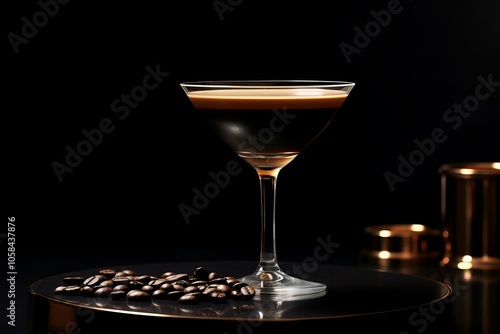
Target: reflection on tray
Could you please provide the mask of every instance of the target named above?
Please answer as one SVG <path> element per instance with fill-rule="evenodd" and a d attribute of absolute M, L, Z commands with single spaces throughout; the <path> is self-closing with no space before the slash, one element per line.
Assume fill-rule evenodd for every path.
<path fill-rule="evenodd" d="M 219 304 L 208 302 L 195 305 L 183 305 L 174 301 L 162 300 L 154 300 L 150 302 L 126 301 L 118 302 L 108 298 L 101 299 L 88 297 L 82 298 L 68 296 L 64 299 L 61 299 L 61 302 L 78 304 L 78 307 L 92 309 L 105 309 L 109 311 L 115 310 L 121 312 L 148 314 L 155 316 L 189 317 L 198 316 L 205 318 L 240 318 L 265 319 L 279 319 L 284 312 L 288 311 L 297 306 L 296 302 L 278 301 L 268 299 L 247 301 L 228 300 L 227 302 Z"/>

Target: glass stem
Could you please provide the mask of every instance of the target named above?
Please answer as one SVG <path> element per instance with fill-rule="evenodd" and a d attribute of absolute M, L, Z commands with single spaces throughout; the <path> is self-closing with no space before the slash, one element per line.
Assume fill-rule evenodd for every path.
<path fill-rule="evenodd" d="M 277 173 L 274 175 L 265 175 L 259 174 L 261 198 L 261 246 L 259 267 L 259 271 L 273 271 L 280 270 L 277 261 L 276 250 L 275 227 L 275 215 L 276 191 Z"/>

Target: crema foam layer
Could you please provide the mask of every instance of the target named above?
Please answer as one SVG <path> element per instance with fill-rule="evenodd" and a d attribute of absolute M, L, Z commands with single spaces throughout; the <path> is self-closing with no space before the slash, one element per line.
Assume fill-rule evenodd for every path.
<path fill-rule="evenodd" d="M 194 106 L 198 109 L 265 109 L 269 110 L 275 108 L 281 109 L 285 107 L 288 109 L 310 109 L 339 108 L 347 97 L 348 93 L 344 91 L 331 89 L 317 88 L 251 88 L 247 89 L 220 89 L 192 91 L 187 94 Z"/>

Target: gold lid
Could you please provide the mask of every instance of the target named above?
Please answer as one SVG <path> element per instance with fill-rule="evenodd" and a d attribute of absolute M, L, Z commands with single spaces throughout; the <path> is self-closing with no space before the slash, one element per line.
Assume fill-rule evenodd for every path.
<path fill-rule="evenodd" d="M 452 176 L 460 178 L 467 178 L 479 176 L 483 176 L 500 175 L 500 162 L 464 162 L 462 163 L 453 163 L 445 164 L 439 167 L 438 171 L 441 175 Z"/>

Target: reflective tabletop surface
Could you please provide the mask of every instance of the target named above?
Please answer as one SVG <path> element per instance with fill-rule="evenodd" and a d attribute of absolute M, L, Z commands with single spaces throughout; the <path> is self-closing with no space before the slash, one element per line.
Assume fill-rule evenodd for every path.
<path fill-rule="evenodd" d="M 440 281 L 408 274 L 372 269 L 346 266 L 321 264 L 314 267 L 304 267 L 303 273 L 311 279 L 325 283 L 328 287 L 326 293 L 304 300 L 274 299 L 234 300 L 230 298 L 224 303 L 207 301 L 194 305 L 184 305 L 175 300 L 129 301 L 113 300 L 108 297 L 103 298 L 61 295 L 54 292 L 55 288 L 62 285 L 65 277 L 89 277 L 99 274 L 99 269 L 130 270 L 139 275 L 149 275 L 160 277 L 164 271 L 191 275 L 197 267 L 202 266 L 210 272 L 216 272 L 221 277 L 230 276 L 239 277 L 252 270 L 254 262 L 231 261 L 205 262 L 180 262 L 130 265 L 108 268 L 97 268 L 59 274 L 35 282 L 29 286 L 29 333 L 61 332 L 68 326 L 90 333 L 133 330 L 137 333 L 153 324 L 164 327 L 171 325 L 172 321 L 189 321 L 189 328 L 203 328 L 211 332 L 222 332 L 232 328 L 239 329 L 243 323 L 252 325 L 252 332 L 262 332 L 272 329 L 287 329 L 292 323 L 294 328 L 306 326 L 310 328 L 312 321 L 320 321 L 334 325 L 348 326 L 352 329 L 365 329 L 366 324 L 390 331 L 416 330 L 429 327 L 430 332 L 439 332 L 450 327 L 452 290 L 450 286 Z M 282 263 L 283 270 L 292 270 L 294 263 Z"/>
<path fill-rule="evenodd" d="M 177 270 L 189 272 L 196 265 L 209 265 L 215 271 L 221 271 L 228 275 L 242 275 L 253 268 L 254 262 L 230 259 L 226 261 L 211 260 L 220 256 L 217 252 L 207 252 L 201 256 L 198 250 L 177 252 L 123 251 L 118 250 L 95 257 L 86 255 L 74 261 L 56 254 L 43 254 L 45 261 L 29 264 L 30 275 L 24 275 L 19 285 L 25 285 L 26 290 L 20 292 L 18 299 L 26 298 L 26 315 L 19 314 L 20 328 L 25 324 L 27 333 L 43 332 L 33 324 L 47 323 L 49 311 L 62 310 L 73 314 L 78 307 L 86 316 L 85 310 L 93 310 L 101 322 L 126 325 L 133 332 L 131 324 L 145 326 L 138 320 L 147 317 L 158 318 L 150 324 L 165 327 L 158 319 L 167 317 L 171 321 L 181 321 L 181 326 L 195 326 L 195 320 L 225 320 L 224 327 L 214 326 L 214 333 L 265 332 L 269 330 L 284 330 L 346 326 L 352 329 L 383 328 L 395 333 L 495 333 L 500 328 L 497 315 L 500 301 L 500 271 L 486 271 L 456 270 L 437 266 L 413 265 L 383 266 L 363 261 L 355 255 L 333 264 L 320 264 L 316 269 L 309 272 L 311 278 L 327 282 L 328 288 L 324 297 L 300 301 L 249 301 L 237 303 L 233 301 L 220 305 L 204 303 L 187 307 L 171 301 L 152 302 L 147 304 L 113 301 L 98 301 L 74 297 L 68 298 L 54 295 L 53 290 L 67 274 L 92 274 L 99 268 L 111 267 L 122 268 L 130 266 L 142 272 L 154 274 L 172 266 Z M 207 331 L 208 324 L 197 323 Z M 160 259 L 174 259 L 170 262 L 159 262 Z M 284 267 L 295 263 L 283 261 Z M 113 315 L 109 316 L 109 309 L 114 309 Z M 121 317 L 120 313 L 129 314 L 126 318 Z M 123 319 L 134 319 L 130 324 Z M 246 255 L 239 250 L 235 253 Z"/>

